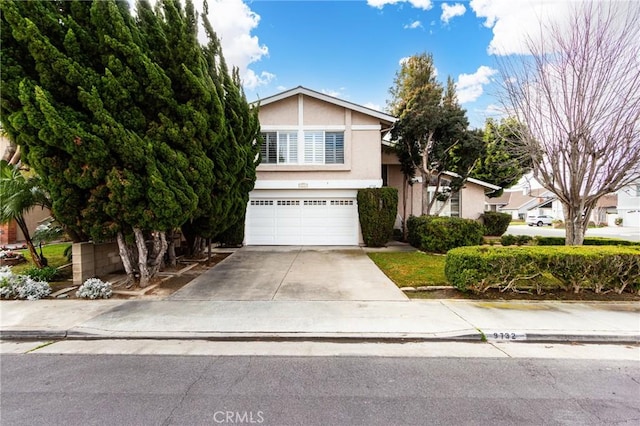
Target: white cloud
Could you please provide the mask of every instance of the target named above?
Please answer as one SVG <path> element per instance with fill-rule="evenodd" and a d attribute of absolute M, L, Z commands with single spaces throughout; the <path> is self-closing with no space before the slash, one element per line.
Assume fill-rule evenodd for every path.
<path fill-rule="evenodd" d="M 342 87 L 337 90 L 329 89 L 322 89 L 321 92 L 327 95 L 338 98 L 343 98 L 347 97 L 344 94 L 345 89 L 346 88 Z"/>
<path fill-rule="evenodd" d="M 278 89 L 276 90 L 283 91 L 287 90 L 287 87 L 280 85 L 276 88 Z"/>
<path fill-rule="evenodd" d="M 491 82 L 490 77 L 496 74 L 497 70 L 491 68 L 483 65 L 479 67 L 475 73 L 471 74 L 461 74 L 458 76 L 458 80 L 456 84 L 456 90 L 459 102 L 462 104 L 472 102 L 478 99 L 483 93 L 483 86 Z"/>
<path fill-rule="evenodd" d="M 417 20 L 409 24 L 404 25 L 403 29 L 415 29 L 420 28 L 422 27 L 422 23 L 418 20 Z"/>
<path fill-rule="evenodd" d="M 577 3 L 572 1 L 560 0 L 470 0 L 470 6 L 478 18 L 484 18 L 484 26 L 493 30 L 493 38 L 490 43 L 487 50 L 489 54 L 505 55 L 527 53 L 525 41 L 527 36 L 531 36 L 534 42 L 540 40 L 541 28 L 555 20 L 559 22 L 566 22 L 572 7 Z"/>
<path fill-rule="evenodd" d="M 446 3 L 442 3 L 441 7 L 442 11 L 441 20 L 447 25 L 451 19 L 455 17 L 464 15 L 466 11 L 465 5 L 459 3 L 453 4 L 455 5 L 450 5 Z"/>
<path fill-rule="evenodd" d="M 371 109 L 379 111 L 383 111 L 383 110 L 380 105 L 372 102 L 368 102 L 363 105 L 364 106 Z"/>
<path fill-rule="evenodd" d="M 260 44 L 258 37 L 250 33 L 259 25 L 260 17 L 254 12 L 241 0 L 208 0 L 209 11 L 208 17 L 221 42 L 224 55 L 228 64 L 238 67 L 245 87 L 249 89 L 254 89 L 261 85 L 268 84 L 276 76 L 266 71 L 258 73 L 248 67 L 269 54 L 267 45 Z M 203 0 L 194 0 L 194 5 L 198 10 L 202 10 Z"/>
<path fill-rule="evenodd" d="M 404 57 L 400 58 L 398 62 L 399 66 L 401 66 L 407 61 L 410 59 L 410 56 L 406 56 L 408 57 Z"/>
<path fill-rule="evenodd" d="M 432 9 L 432 0 L 367 0 L 368 5 L 376 8 L 381 9 L 387 4 L 392 5 L 400 3 L 408 3 L 415 8 L 426 10 Z"/>

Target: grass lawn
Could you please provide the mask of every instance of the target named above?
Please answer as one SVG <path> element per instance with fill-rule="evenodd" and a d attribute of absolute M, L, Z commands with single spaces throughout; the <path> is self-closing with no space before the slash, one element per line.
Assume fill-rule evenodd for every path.
<path fill-rule="evenodd" d="M 64 255 L 64 250 L 72 243 L 56 243 L 45 245 L 42 248 L 43 253 L 48 262 L 48 266 L 57 267 L 70 263 Z M 12 270 L 16 275 L 35 265 L 31 261 L 31 256 L 28 249 L 18 250 L 16 251 L 19 252 L 26 258 L 28 262 L 16 265 L 12 267 Z M 36 249 L 39 253 L 39 250 L 36 246 Z"/>
<path fill-rule="evenodd" d="M 450 285 L 447 280 L 444 274 L 445 256 L 425 253 L 417 251 L 418 252 L 368 253 L 369 256 L 376 264 L 398 287 L 413 286 L 421 286 Z"/>

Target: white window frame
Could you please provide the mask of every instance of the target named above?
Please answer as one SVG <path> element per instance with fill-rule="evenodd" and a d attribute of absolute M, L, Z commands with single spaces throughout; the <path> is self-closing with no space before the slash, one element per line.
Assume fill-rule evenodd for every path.
<path fill-rule="evenodd" d="M 269 165 L 282 164 L 299 164 L 298 153 L 299 149 L 298 136 L 298 132 L 294 131 L 275 131 L 271 130 L 261 132 L 263 137 L 263 144 L 268 142 L 264 135 L 269 134 L 275 134 L 275 140 L 270 142 L 275 142 L 276 158 L 276 162 L 268 162 L 268 151 L 266 156 L 263 155 L 261 164 Z"/>

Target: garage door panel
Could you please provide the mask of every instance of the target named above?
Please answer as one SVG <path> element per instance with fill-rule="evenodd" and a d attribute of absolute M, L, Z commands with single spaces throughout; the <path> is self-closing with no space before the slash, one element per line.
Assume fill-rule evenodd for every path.
<path fill-rule="evenodd" d="M 249 245 L 267 244 L 280 245 L 358 245 L 358 224 L 357 205 L 354 199 L 350 197 L 340 198 L 288 197 L 274 198 L 267 199 L 252 199 L 249 204 L 247 216 L 246 241 Z"/>

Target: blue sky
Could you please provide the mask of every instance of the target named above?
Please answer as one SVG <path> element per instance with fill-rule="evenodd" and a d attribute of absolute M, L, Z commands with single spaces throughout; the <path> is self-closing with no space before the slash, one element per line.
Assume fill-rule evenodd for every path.
<path fill-rule="evenodd" d="M 211 22 L 221 39 L 224 53 L 228 62 L 239 67 L 248 99 L 253 101 L 299 85 L 384 111 L 389 96 L 388 91 L 399 68 L 401 59 L 425 51 L 433 55 L 439 78 L 444 84 L 449 74 L 457 84 L 459 101 L 467 111 L 472 127 L 483 127 L 486 117 L 498 114 L 500 104 L 496 95 L 499 76 L 496 64 L 497 56 L 523 53 L 522 40 L 525 35 L 534 33 L 552 17 L 560 19 L 568 10 L 569 0 L 480 0 L 458 1 L 414 0 L 345 0 L 340 1 L 272 0 L 208 0 Z M 203 0 L 193 0 L 200 10 Z"/>

